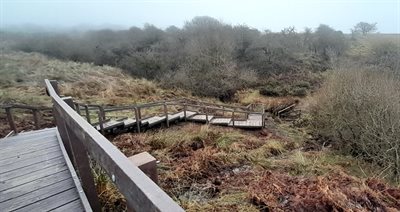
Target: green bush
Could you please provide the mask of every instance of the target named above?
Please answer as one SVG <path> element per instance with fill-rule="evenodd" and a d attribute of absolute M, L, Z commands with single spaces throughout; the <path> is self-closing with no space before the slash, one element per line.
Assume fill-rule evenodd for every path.
<path fill-rule="evenodd" d="M 307 89 L 303 87 L 294 87 L 296 88 L 292 88 L 290 92 L 290 95 L 294 96 L 303 97 L 307 95 Z"/>
<path fill-rule="evenodd" d="M 308 89 L 310 89 L 312 87 L 310 83 L 306 81 L 299 81 L 295 83 L 294 86 L 295 87 L 303 88 Z"/>
<path fill-rule="evenodd" d="M 282 96 L 286 96 L 288 93 L 287 89 L 284 87 L 278 87 L 280 86 L 274 87 L 269 85 L 269 86 L 262 87 L 259 91 L 261 95 L 276 97 Z"/>

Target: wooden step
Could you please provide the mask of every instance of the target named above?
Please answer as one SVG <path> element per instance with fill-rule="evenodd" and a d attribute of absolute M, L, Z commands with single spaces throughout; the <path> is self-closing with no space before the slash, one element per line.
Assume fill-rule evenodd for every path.
<path fill-rule="evenodd" d="M 249 120 L 262 120 L 262 114 L 249 114 L 248 117 Z"/>
<path fill-rule="evenodd" d="M 217 125 L 228 126 L 231 121 L 231 118 L 226 118 L 220 117 L 222 118 L 214 118 L 210 121 L 210 125 L 211 124 Z"/>
<path fill-rule="evenodd" d="M 124 121 L 110 120 L 110 121 L 103 123 L 103 129 L 105 130 L 109 130 L 117 128 L 123 128 L 124 126 Z M 101 130 L 99 124 L 98 124 L 94 126 L 97 130 Z"/>
<path fill-rule="evenodd" d="M 136 127 L 136 119 L 128 118 L 124 120 L 123 119 L 124 124 L 124 128 L 127 128 Z"/>
<path fill-rule="evenodd" d="M 142 120 L 142 125 L 149 125 L 147 126 L 151 127 L 155 125 L 159 124 L 166 120 L 166 117 L 164 116 L 152 116 L 154 117 L 150 117 Z"/>
<path fill-rule="evenodd" d="M 168 119 L 170 122 L 173 121 L 180 120 L 184 119 L 184 112 L 182 111 L 183 112 L 179 112 L 172 114 L 168 114 Z"/>
<path fill-rule="evenodd" d="M 233 126 L 233 122 L 231 121 L 228 126 L 232 126 L 240 128 L 246 128 L 248 129 L 253 128 L 251 129 L 261 128 L 263 127 L 262 120 L 243 120 L 245 121 L 240 120 L 242 121 L 235 121 Z"/>
<path fill-rule="evenodd" d="M 207 122 L 206 115 L 204 115 L 198 114 L 200 115 L 195 115 L 189 118 L 188 119 L 188 120 L 196 122 L 200 122 L 204 123 Z M 213 115 L 208 115 L 208 121 L 209 121 L 213 119 Z"/>

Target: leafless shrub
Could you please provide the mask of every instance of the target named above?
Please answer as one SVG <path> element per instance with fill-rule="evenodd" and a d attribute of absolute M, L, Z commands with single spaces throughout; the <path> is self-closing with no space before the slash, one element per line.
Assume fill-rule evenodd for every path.
<path fill-rule="evenodd" d="M 316 95 L 316 103 L 313 108 L 314 121 L 314 125 L 318 133 L 326 139 L 330 139 L 334 145 L 348 153 L 358 156 L 375 163 L 391 171 L 396 180 L 400 180 L 400 73 L 383 71 L 372 69 L 351 69 L 349 70 L 337 70 L 332 72 L 328 77 L 326 82 Z"/>

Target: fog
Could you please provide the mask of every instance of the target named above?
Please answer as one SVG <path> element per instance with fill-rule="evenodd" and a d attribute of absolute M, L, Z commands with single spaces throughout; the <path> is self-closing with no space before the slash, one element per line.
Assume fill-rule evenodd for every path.
<path fill-rule="evenodd" d="M 132 26 L 142 26 L 147 22 L 164 29 L 172 24 L 180 28 L 187 21 L 196 16 L 210 16 L 230 24 L 244 24 L 262 30 L 280 31 L 284 27 L 293 26 L 300 31 L 307 27 L 315 28 L 322 23 L 327 24 L 345 33 L 349 33 L 354 24 L 361 21 L 378 23 L 379 33 L 400 33 L 400 0 L 368 1 L 351 0 L 321 1 L 314 0 L 300 1 L 264 1 L 248 0 L 244 1 L 186 0 L 167 0 L 137 1 L 117 0 L 113 1 L 105 0 L 101 1 L 87 0 L 82 1 L 74 0 L 1 0 L 0 28 L 27 29 L 72 29 L 97 29 L 102 28 L 123 29 Z"/>

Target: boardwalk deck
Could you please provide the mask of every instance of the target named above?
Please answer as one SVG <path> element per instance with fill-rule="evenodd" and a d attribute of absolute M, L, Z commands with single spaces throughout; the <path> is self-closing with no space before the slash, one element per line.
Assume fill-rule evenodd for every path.
<path fill-rule="evenodd" d="M 230 118 L 226 118 L 223 117 L 219 118 L 214 118 L 210 121 L 210 125 L 211 124 L 217 125 L 228 126 L 232 119 Z"/>
<path fill-rule="evenodd" d="M 207 115 L 202 115 L 198 114 L 200 115 L 195 115 L 189 118 L 188 119 L 188 120 L 196 122 L 203 122 L 203 123 L 211 120 L 212 118 L 213 120 L 213 115 L 208 115 L 208 119 L 206 116 Z"/>
<path fill-rule="evenodd" d="M 250 119 L 248 120 L 235 121 L 234 123 L 234 125 L 232 121 L 231 121 L 228 126 L 232 126 L 240 128 L 249 128 L 247 129 L 254 128 L 261 128 L 263 127 L 263 123 L 261 119 L 257 120 L 252 120 Z"/>
<path fill-rule="evenodd" d="M 0 139 L 0 211 L 47 211 L 51 210 L 62 211 L 91 211 L 89 204 L 80 184 L 78 179 L 64 148 L 59 139 L 56 128 L 47 129 L 20 134 L 11 138 Z"/>

